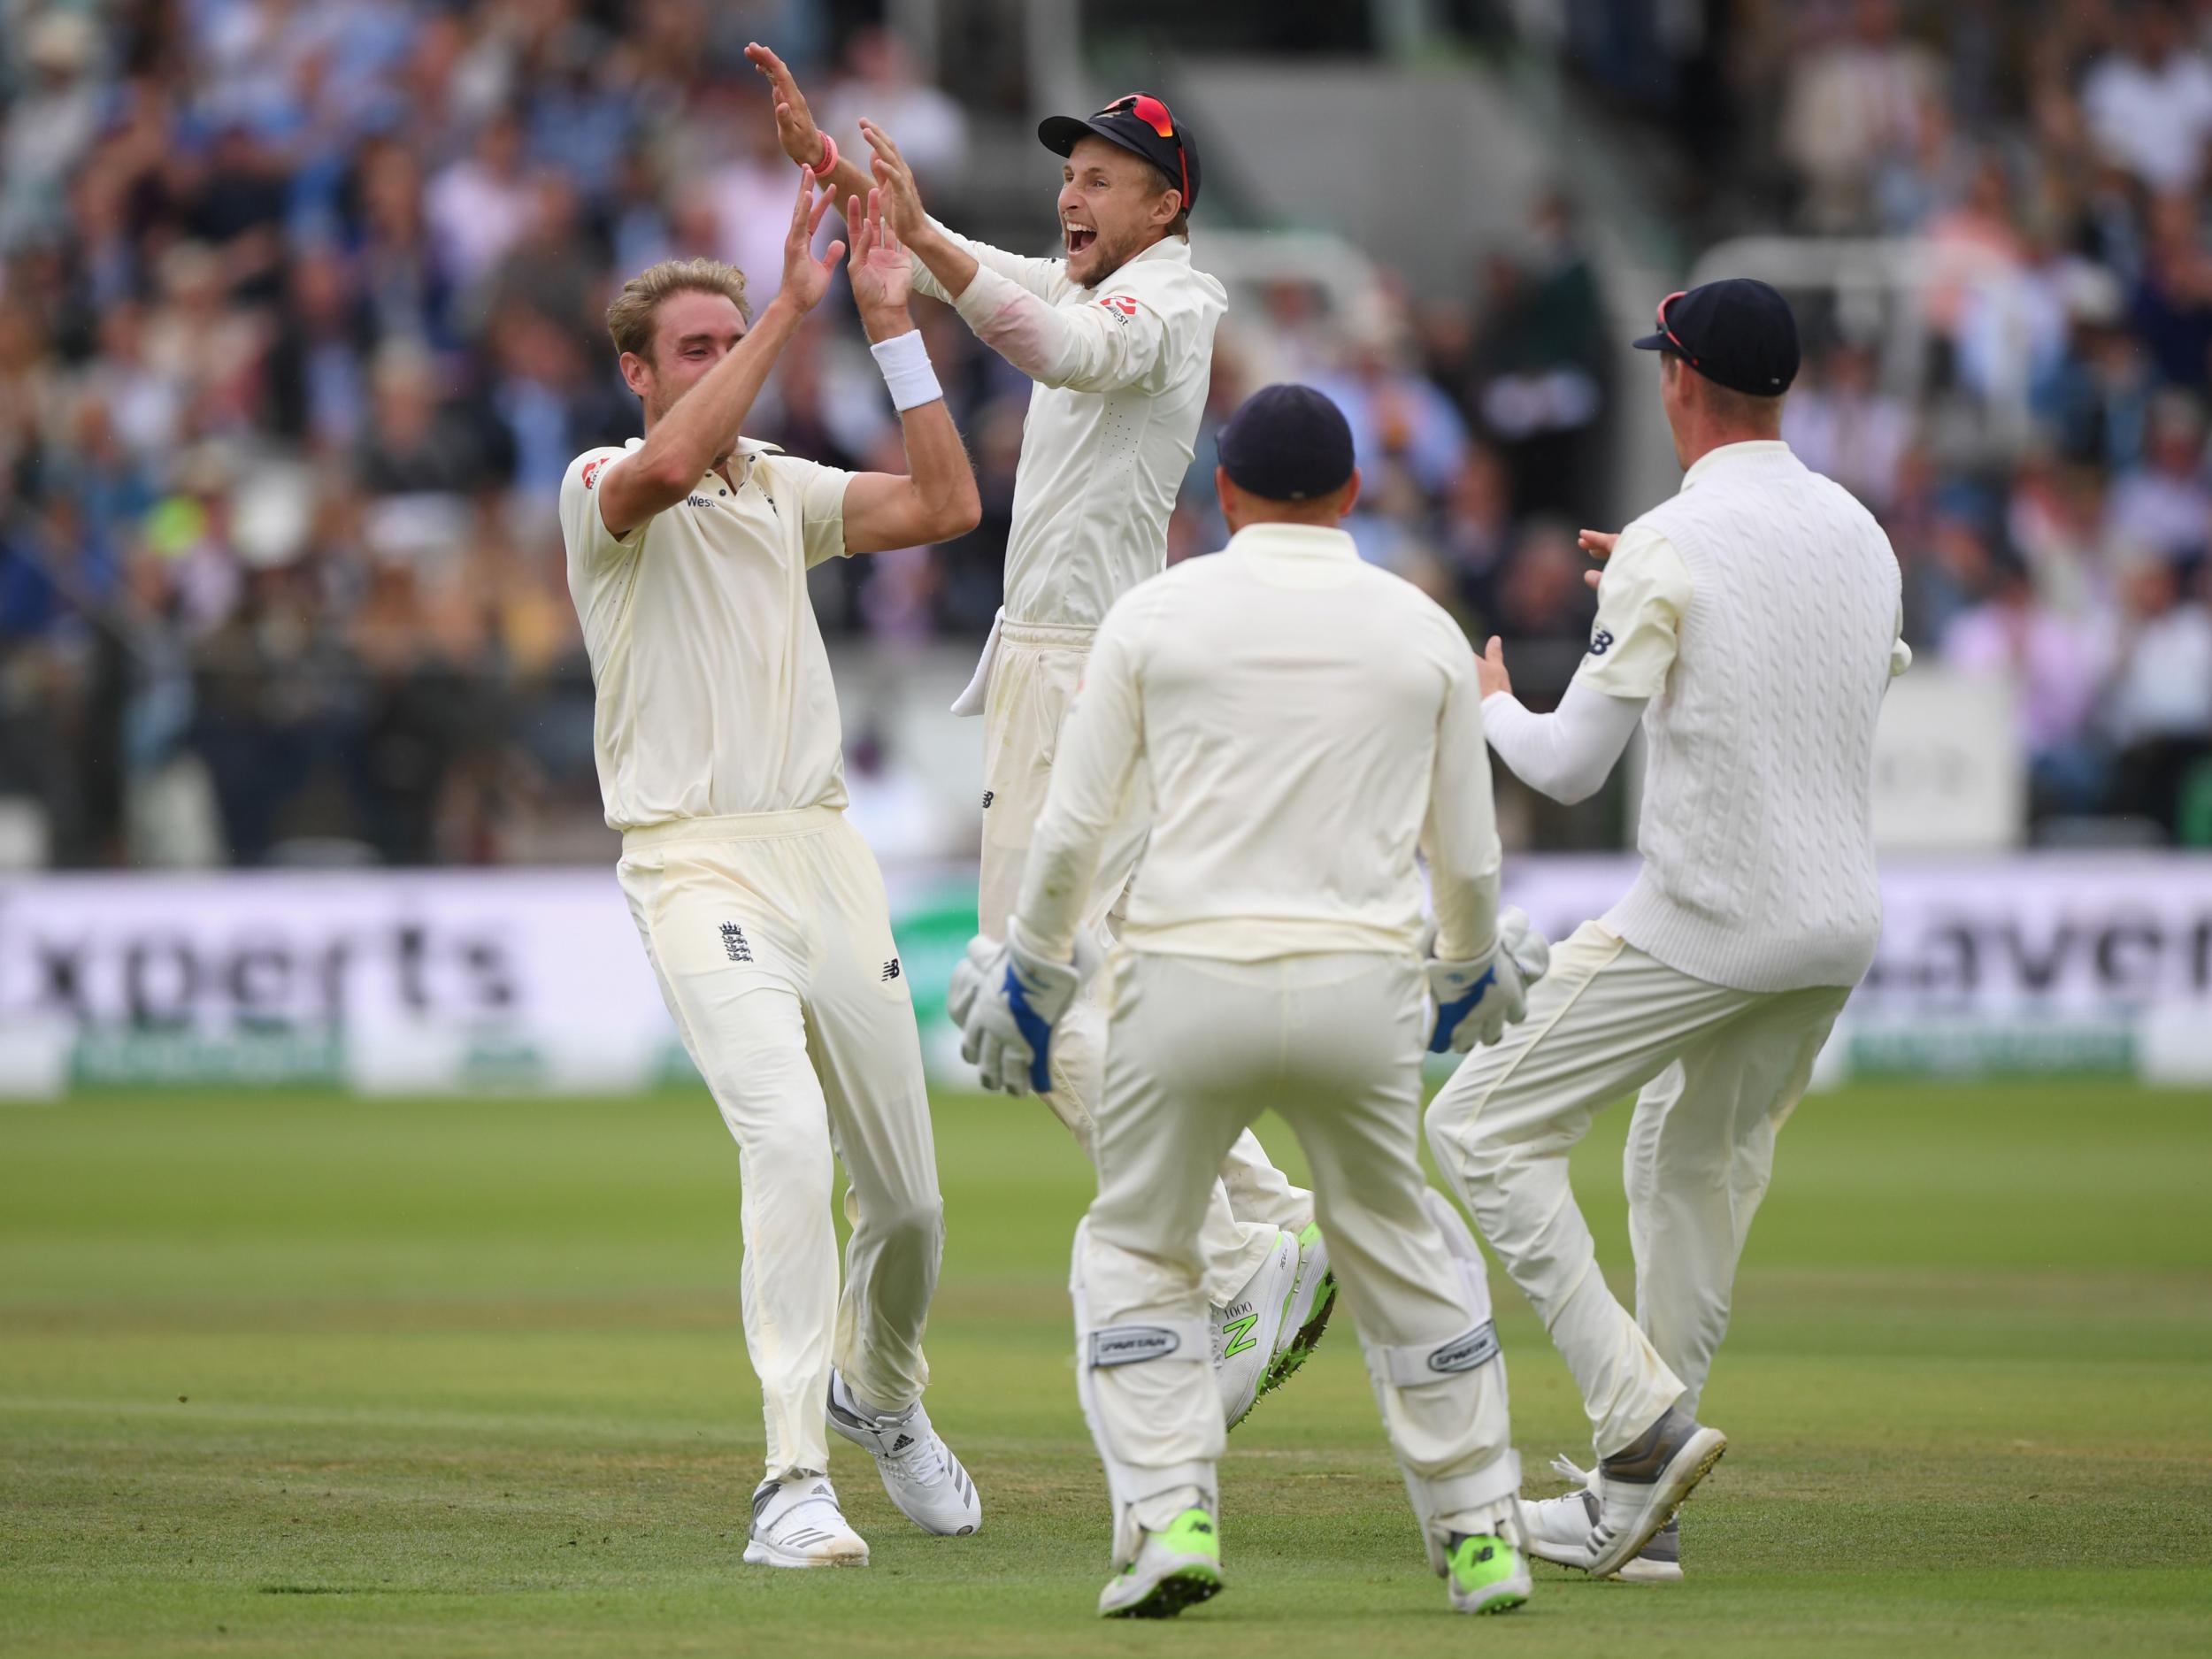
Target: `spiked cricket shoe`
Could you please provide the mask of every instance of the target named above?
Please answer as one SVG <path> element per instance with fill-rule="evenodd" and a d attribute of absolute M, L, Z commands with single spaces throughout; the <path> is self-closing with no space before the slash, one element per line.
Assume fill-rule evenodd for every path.
<path fill-rule="evenodd" d="M 1523 1502 L 1522 1516 L 1527 1537 L 1526 1553 L 1538 1559 L 1587 1571 L 1594 1556 L 1589 1540 L 1601 1513 L 1594 1471 L 1583 1471 L 1568 1457 L 1555 1457 L 1552 1469 L 1574 1483 L 1574 1489 L 1556 1497 Z M 1678 1583 L 1683 1577 L 1679 1554 L 1679 1516 L 1670 1521 L 1637 1555 L 1629 1560 L 1615 1576 L 1626 1583 Z"/>
<path fill-rule="evenodd" d="M 833 1370 L 827 1401 L 827 1420 L 833 1432 L 872 1452 L 886 1492 L 901 1512 L 926 1531 L 941 1535 L 968 1535 L 979 1529 L 983 1517 L 979 1495 L 969 1473 L 934 1431 L 919 1401 L 897 1413 L 881 1414 L 854 1394 Z"/>
<path fill-rule="evenodd" d="M 1678 1507 L 1720 1459 L 1726 1448 L 1726 1437 L 1717 1430 L 1703 1426 L 1680 1409 L 1671 1407 L 1635 1444 L 1600 1461 L 1597 1492 L 1601 1510 L 1590 1533 L 1590 1572 L 1596 1577 L 1612 1577 L 1640 1554 L 1674 1516 Z"/>
<path fill-rule="evenodd" d="M 1452 1606 L 1459 1612 L 1479 1615 L 1501 1613 L 1520 1606 L 1528 1600 L 1532 1587 L 1529 1568 L 1520 1551 L 1503 1537 L 1490 1534 L 1455 1536 L 1448 1553 L 1446 1579 Z"/>
<path fill-rule="evenodd" d="M 1133 1561 L 1102 1589 L 1098 1610 L 1103 1617 L 1165 1618 L 1178 1616 L 1185 1608 L 1209 1600 L 1223 1588 L 1218 1534 L 1212 1517 L 1202 1508 L 1193 1507 L 1179 1513 L 1164 1532 L 1146 1532 Z"/>
<path fill-rule="evenodd" d="M 1229 1304 L 1211 1310 L 1215 1340 L 1215 1364 L 1226 1426 L 1233 1430 L 1258 1402 L 1293 1377 L 1317 1346 L 1333 1308 L 1337 1285 L 1329 1268 L 1326 1247 L 1317 1225 L 1310 1225 L 1299 1233 L 1279 1233 L 1275 1248 L 1259 1271 Z"/>

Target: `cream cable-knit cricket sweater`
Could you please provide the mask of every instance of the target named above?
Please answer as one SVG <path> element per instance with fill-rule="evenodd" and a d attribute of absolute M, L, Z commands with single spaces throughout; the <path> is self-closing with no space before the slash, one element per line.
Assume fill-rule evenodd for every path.
<path fill-rule="evenodd" d="M 1776 442 L 1732 444 L 1711 452 L 1689 471 L 1680 492 L 1638 520 L 1666 536 L 1686 566 L 1693 593 L 1664 691 L 1646 708 L 1647 763 L 1637 842 L 1645 865 L 1633 888 L 1603 918 L 1606 926 L 1662 963 L 1709 982 L 1755 992 L 1856 984 L 1871 964 L 1882 916 L 1870 821 L 1874 727 L 1890 677 L 1909 658 L 1898 651 L 1901 573 L 1886 534 L 1859 502 Z"/>

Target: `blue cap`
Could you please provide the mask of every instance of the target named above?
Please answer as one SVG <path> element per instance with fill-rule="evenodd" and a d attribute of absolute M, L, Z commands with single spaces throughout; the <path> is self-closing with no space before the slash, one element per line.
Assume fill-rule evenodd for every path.
<path fill-rule="evenodd" d="M 1800 367 L 1800 343 L 1793 316 L 1785 297 L 1769 284 L 1751 279 L 1726 279 L 1669 296 L 1658 304 L 1658 331 L 1633 341 L 1636 349 L 1674 351 L 1702 376 L 1720 385 L 1755 396 L 1781 396 L 1788 388 Z"/>
<path fill-rule="evenodd" d="M 1315 388 L 1298 384 L 1275 384 L 1261 388 L 1244 402 L 1222 428 L 1217 443 L 1219 463 L 1240 489 L 1271 501 L 1294 502 L 1316 499 L 1333 494 L 1348 480 L 1355 468 L 1354 442 L 1348 421 L 1334 403 Z"/>

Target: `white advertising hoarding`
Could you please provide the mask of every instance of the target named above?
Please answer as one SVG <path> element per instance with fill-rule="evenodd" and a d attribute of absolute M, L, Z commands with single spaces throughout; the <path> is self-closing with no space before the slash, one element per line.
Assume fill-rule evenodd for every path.
<path fill-rule="evenodd" d="M 327 1082 L 373 1093 L 492 1087 L 621 1093 L 684 1073 L 682 1058 L 611 871 L 53 876 L 0 881 L 0 1094 L 52 1097 L 75 1087 Z M 1886 860 L 1885 929 L 1878 959 L 1843 1027 L 1853 1070 L 2137 1069 L 2161 1075 L 2204 1074 L 2212 1056 L 2212 856 L 2131 854 Z M 932 1059 L 951 1063 L 942 1012 L 943 986 L 974 921 L 972 872 L 930 866 L 888 872 L 895 922 Z M 1508 893 L 1554 938 L 1602 912 L 1633 879 L 1633 857 L 1519 857 L 1508 860 Z"/>

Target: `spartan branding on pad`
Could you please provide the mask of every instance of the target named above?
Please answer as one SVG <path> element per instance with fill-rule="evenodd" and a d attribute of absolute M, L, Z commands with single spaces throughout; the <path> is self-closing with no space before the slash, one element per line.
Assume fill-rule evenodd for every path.
<path fill-rule="evenodd" d="M 1496 1357 L 1501 1350 L 1493 1321 L 1487 1321 L 1432 1352 L 1427 1360 L 1428 1370 L 1443 1375 L 1471 1371 Z"/>
<path fill-rule="evenodd" d="M 1155 1360 L 1174 1354 L 1179 1347 L 1179 1338 L 1174 1331 L 1164 1327 L 1143 1325 L 1122 1325 L 1094 1331 L 1091 1337 L 1090 1362 L 1093 1368 L 1104 1368 Z"/>

